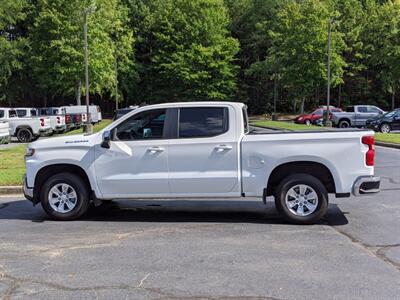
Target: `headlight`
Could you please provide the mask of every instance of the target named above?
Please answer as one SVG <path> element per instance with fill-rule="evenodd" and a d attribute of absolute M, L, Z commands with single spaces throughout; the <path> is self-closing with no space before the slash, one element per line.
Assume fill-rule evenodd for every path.
<path fill-rule="evenodd" d="M 298 120 L 298 121 L 302 121 L 303 119 L 303 117 L 299 117 Z"/>
<path fill-rule="evenodd" d="M 26 148 L 26 152 L 25 157 L 30 157 L 34 155 L 35 151 L 35 149 L 31 148 Z"/>

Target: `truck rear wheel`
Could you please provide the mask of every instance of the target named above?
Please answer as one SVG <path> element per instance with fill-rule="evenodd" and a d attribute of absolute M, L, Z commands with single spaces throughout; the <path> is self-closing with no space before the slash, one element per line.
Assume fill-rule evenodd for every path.
<path fill-rule="evenodd" d="M 90 202 L 88 188 L 82 178 L 71 173 L 64 172 L 55 175 L 49 178 L 43 185 L 41 189 L 40 196 L 42 206 L 45 211 L 52 219 L 64 221 L 78 219 L 88 210 Z"/>
<path fill-rule="evenodd" d="M 338 125 L 340 128 L 349 128 L 351 126 L 349 121 L 347 120 L 341 120 Z"/>
<path fill-rule="evenodd" d="M 318 221 L 326 212 L 328 205 L 328 195 L 325 187 L 316 177 L 306 174 L 295 174 L 284 178 L 274 193 L 276 207 L 280 214 L 289 222 L 297 224 L 312 224 Z"/>
<path fill-rule="evenodd" d="M 32 141 L 33 135 L 30 129 L 28 128 L 20 128 L 22 129 L 18 129 L 16 136 L 19 142 L 23 143 L 27 143 Z"/>

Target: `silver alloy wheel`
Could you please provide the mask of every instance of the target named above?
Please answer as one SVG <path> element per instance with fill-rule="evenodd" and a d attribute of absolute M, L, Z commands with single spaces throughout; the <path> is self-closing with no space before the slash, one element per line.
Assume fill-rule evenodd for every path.
<path fill-rule="evenodd" d="M 384 133 L 389 133 L 390 131 L 390 126 L 387 124 L 383 124 L 381 127 L 381 132 Z"/>
<path fill-rule="evenodd" d="M 77 203 L 77 193 L 73 187 L 65 183 L 60 183 L 53 186 L 50 190 L 48 194 L 48 200 L 51 207 L 54 211 L 61 213 L 68 213 L 72 211 L 76 207 Z"/>
<path fill-rule="evenodd" d="M 285 201 L 286 205 L 290 212 L 297 216 L 307 216 L 313 213 L 317 209 L 318 203 L 318 196 L 314 189 L 307 185 L 303 184 L 299 184 L 290 188 L 287 192 L 285 197 Z"/>
<path fill-rule="evenodd" d="M 310 126 L 311 125 L 311 121 L 307 119 L 305 122 L 305 125 Z"/>

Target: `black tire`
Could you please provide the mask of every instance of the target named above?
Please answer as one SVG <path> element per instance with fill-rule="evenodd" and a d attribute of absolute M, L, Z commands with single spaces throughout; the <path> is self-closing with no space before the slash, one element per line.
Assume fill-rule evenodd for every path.
<path fill-rule="evenodd" d="M 391 128 L 390 124 L 386 123 L 384 123 L 380 125 L 379 130 L 382 133 L 390 133 L 392 129 Z"/>
<path fill-rule="evenodd" d="M 32 131 L 28 128 L 21 128 L 17 130 L 17 132 L 16 136 L 19 142 L 24 143 L 28 143 L 32 141 L 33 137 Z"/>
<path fill-rule="evenodd" d="M 46 213 L 54 220 L 66 221 L 79 219 L 82 215 L 86 213 L 88 209 L 90 204 L 89 194 L 89 190 L 84 180 L 80 177 L 71 173 L 65 172 L 54 175 L 51 177 L 42 185 L 40 195 L 41 204 Z M 76 204 L 74 208 L 69 212 L 63 213 L 58 212 L 52 208 L 49 202 L 48 196 L 51 189 L 58 184 L 67 184 L 72 187 L 75 191 L 77 196 L 76 199 Z"/>
<path fill-rule="evenodd" d="M 347 128 L 351 127 L 351 125 L 349 121 L 347 120 L 341 120 L 338 125 L 339 128 Z"/>
<path fill-rule="evenodd" d="M 326 189 L 324 185 L 316 177 L 306 174 L 299 173 L 297 174 L 291 175 L 282 180 L 278 187 L 276 188 L 274 193 L 275 199 L 275 204 L 278 211 L 284 219 L 291 223 L 298 224 L 311 224 L 315 223 L 325 214 L 328 207 L 328 194 Z M 286 197 L 289 190 L 299 184 L 308 186 L 312 188 L 315 192 L 317 194 L 318 200 L 317 206 L 313 212 L 305 216 L 300 216 L 291 211 L 286 202 Z"/>

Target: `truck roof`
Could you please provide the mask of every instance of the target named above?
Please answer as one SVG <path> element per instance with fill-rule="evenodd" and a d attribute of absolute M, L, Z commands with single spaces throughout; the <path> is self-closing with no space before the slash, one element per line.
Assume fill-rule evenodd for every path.
<path fill-rule="evenodd" d="M 167 103 L 155 104 L 144 106 L 147 107 L 183 107 L 213 106 L 230 105 L 238 108 L 241 109 L 245 106 L 243 103 L 237 102 L 217 101 L 198 101 L 196 102 L 171 102 Z"/>

